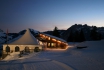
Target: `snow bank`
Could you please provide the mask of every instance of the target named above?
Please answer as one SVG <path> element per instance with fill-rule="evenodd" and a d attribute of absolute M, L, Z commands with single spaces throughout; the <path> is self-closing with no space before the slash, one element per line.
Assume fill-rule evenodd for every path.
<path fill-rule="evenodd" d="M 12 53 L 2 60 L 7 61 L 14 60 L 19 58 L 19 53 L 21 52 L 14 52 Z"/>

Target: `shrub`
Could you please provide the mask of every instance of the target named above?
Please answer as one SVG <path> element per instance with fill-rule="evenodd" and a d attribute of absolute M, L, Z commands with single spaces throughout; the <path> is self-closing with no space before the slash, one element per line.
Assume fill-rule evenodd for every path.
<path fill-rule="evenodd" d="M 41 51 L 40 50 L 39 47 L 35 47 L 34 51 L 37 52 Z"/>

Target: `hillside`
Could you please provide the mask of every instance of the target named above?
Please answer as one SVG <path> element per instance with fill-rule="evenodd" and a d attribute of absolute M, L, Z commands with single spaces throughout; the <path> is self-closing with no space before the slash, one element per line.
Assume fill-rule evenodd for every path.
<path fill-rule="evenodd" d="M 84 24 L 86 25 L 79 24 L 75 24 L 71 26 L 66 30 L 59 30 L 58 28 L 59 35 L 60 33 L 60 38 L 61 38 L 67 41 L 68 42 L 77 42 L 88 41 L 92 41 L 104 39 L 104 27 L 88 26 L 90 25 Z M 45 31 L 44 33 L 48 34 L 53 35 L 53 31 Z"/>
<path fill-rule="evenodd" d="M 88 41 L 99 40 L 104 39 L 104 27 L 89 26 L 87 24 L 83 25 L 79 24 L 74 24 L 76 25 L 73 25 L 66 30 L 59 30 L 58 28 L 58 30 L 60 37 L 61 38 L 67 41 L 68 42 L 77 42 Z M 14 39 L 15 38 L 19 36 L 19 35 L 23 35 L 25 32 L 25 30 L 22 30 L 18 33 L 8 33 L 8 40 Z M 4 33 L 1 29 L 0 32 L 0 44 L 7 42 L 6 41 L 6 33 Z M 46 32 L 42 32 L 48 34 L 53 35 L 53 31 L 44 31 Z M 34 29 L 31 29 L 32 34 L 34 35 L 39 33 L 40 32 L 35 30 L 33 34 L 32 30 Z"/>
<path fill-rule="evenodd" d="M 88 26 L 87 24 L 83 25 L 79 24 L 74 24 L 76 25 L 73 25 L 67 29 L 67 30 L 62 33 L 61 34 L 61 38 L 62 38 L 67 41 L 70 42 L 80 42 L 85 41 L 98 40 L 104 39 L 104 27 Z M 80 41 L 80 39 L 81 39 L 84 38 L 84 40 Z"/>

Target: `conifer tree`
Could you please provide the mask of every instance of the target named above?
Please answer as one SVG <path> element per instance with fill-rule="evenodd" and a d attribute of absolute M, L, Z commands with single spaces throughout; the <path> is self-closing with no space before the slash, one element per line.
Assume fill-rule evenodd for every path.
<path fill-rule="evenodd" d="M 85 41 L 85 38 L 83 30 L 81 29 L 79 36 L 80 39 L 78 40 L 81 42 Z"/>
<path fill-rule="evenodd" d="M 70 33 L 69 38 L 68 36 L 67 42 L 73 42 L 73 33 L 71 29 Z"/>
<path fill-rule="evenodd" d="M 90 35 L 92 39 L 93 40 L 97 40 L 97 27 L 95 25 L 91 31 L 91 35 Z"/>
<path fill-rule="evenodd" d="M 79 40 L 79 32 L 77 31 L 75 31 L 74 40 L 75 42 L 79 42 L 80 38 Z"/>
<path fill-rule="evenodd" d="M 60 34 L 57 27 L 55 26 L 54 30 L 53 31 L 53 36 L 60 37 Z"/>

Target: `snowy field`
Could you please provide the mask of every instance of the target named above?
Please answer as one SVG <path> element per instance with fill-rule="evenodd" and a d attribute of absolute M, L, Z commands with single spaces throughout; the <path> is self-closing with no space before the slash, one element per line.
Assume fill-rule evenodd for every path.
<path fill-rule="evenodd" d="M 75 48 L 77 47 L 71 47 L 67 49 L 68 50 L 50 50 L 48 49 L 47 51 L 43 51 L 36 53 L 35 53 L 24 55 L 24 57 L 20 58 L 15 58 L 18 56 L 13 57 L 14 55 L 15 54 L 11 54 L 12 58 L 9 58 L 9 55 L 8 58 L 9 59 L 5 59 L 2 61 L 0 61 L 0 70 L 104 70 L 104 40 L 100 40 L 102 41 L 88 41 L 81 43 L 75 43 L 74 45 L 83 46 L 87 46 L 87 48 L 79 49 Z M 72 46 L 74 44 L 71 44 L 71 46 Z"/>

